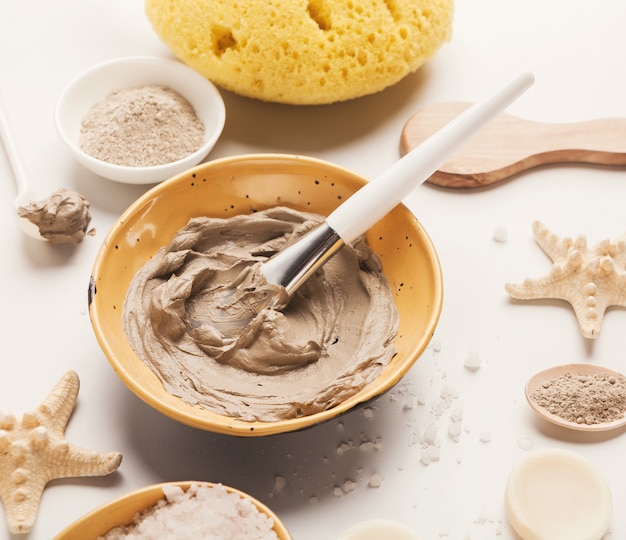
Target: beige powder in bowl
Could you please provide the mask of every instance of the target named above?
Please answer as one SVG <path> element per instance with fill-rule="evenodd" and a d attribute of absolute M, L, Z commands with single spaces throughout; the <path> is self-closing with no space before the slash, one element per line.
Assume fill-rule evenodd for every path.
<path fill-rule="evenodd" d="M 114 91 L 91 108 L 82 120 L 79 143 L 82 150 L 93 157 L 113 164 L 136 167 L 143 167 L 167 164 L 183 158 L 198 150 L 204 142 L 205 127 L 188 101 L 175 91 L 167 87 L 156 85 L 148 85 Z"/>

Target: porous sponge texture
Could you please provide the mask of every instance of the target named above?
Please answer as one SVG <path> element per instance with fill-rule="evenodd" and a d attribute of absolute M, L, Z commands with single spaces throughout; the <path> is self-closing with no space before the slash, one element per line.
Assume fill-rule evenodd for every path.
<path fill-rule="evenodd" d="M 157 34 L 178 58 L 210 80 L 226 89 L 242 95 L 267 101 L 295 104 L 323 104 L 346 100 L 377 92 L 396 83 L 425 63 L 450 36 L 453 16 L 453 0 L 146 0 L 145 7 L 147 17 Z"/>

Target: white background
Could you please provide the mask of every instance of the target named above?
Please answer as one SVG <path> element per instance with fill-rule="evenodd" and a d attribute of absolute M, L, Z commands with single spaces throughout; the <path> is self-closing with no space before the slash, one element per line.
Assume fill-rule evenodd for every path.
<path fill-rule="evenodd" d="M 547 274 L 551 262 L 532 238 L 531 223 L 539 219 L 560 236 L 587 235 L 590 244 L 625 233 L 626 172 L 622 169 L 571 165 L 543 167 L 490 188 L 473 191 L 454 191 L 423 185 L 406 200 L 432 237 L 443 267 L 445 294 L 443 312 L 432 344 L 397 388 L 374 403 L 371 418 L 360 411 L 307 431 L 269 438 L 236 439 L 191 429 L 162 416 L 141 402 L 115 376 L 93 336 L 86 305 L 91 265 L 109 228 L 130 203 L 150 186 L 124 186 L 92 175 L 73 161 L 54 131 L 53 108 L 65 85 L 82 71 L 101 61 L 135 54 L 170 54 L 151 29 L 139 0 L 0 1 L 0 86 L 26 167 L 42 197 L 61 186 L 81 192 L 91 201 L 95 235 L 76 247 L 54 247 L 22 236 L 11 210 L 16 190 L 5 154 L 0 150 L 0 231 L 3 253 L 0 286 L 0 411 L 20 414 L 35 407 L 69 368 L 78 371 L 81 381 L 80 399 L 66 431 L 68 441 L 92 449 L 121 451 L 125 457 L 118 472 L 108 477 L 53 481 L 44 492 L 35 529 L 27 540 L 46 540 L 88 511 L 126 492 L 155 482 L 192 479 L 222 482 L 249 492 L 275 509 L 297 540 L 334 539 L 353 522 L 376 517 L 400 520 L 426 539 L 515 539 L 502 509 L 504 488 L 511 468 L 533 450 L 551 447 L 571 449 L 593 462 L 606 475 L 616 504 L 609 539 L 626 539 L 626 468 L 623 432 L 588 436 L 549 426 L 533 414 L 522 395 L 525 382 L 534 372 L 565 362 L 593 362 L 625 372 L 626 311 L 622 308 L 609 309 L 597 340 L 583 339 L 570 305 L 556 301 L 521 303 L 509 300 L 503 284 Z M 400 132 L 406 120 L 421 107 L 440 101 L 479 101 L 525 68 L 534 71 L 537 83 L 508 110 L 513 114 L 536 121 L 569 122 L 604 117 L 626 117 L 626 2 L 574 0 L 458 0 L 452 38 L 423 69 L 380 94 L 332 106 L 296 107 L 264 103 L 223 92 L 227 110 L 226 130 L 208 159 L 250 152 L 283 152 L 320 157 L 372 178 L 397 160 Z M 430 425 L 440 444 L 440 459 L 426 466 L 420 460 L 424 432 Z M 446 435 L 452 411 L 463 413 L 463 429 L 458 443 Z M 332 491 L 346 480 L 356 481 L 356 489 L 338 498 Z M 481 358 L 481 368 L 473 373 L 463 366 L 469 353 Z M 509 241 L 500 244 L 492 239 L 495 227 L 505 227 Z M 380 450 L 358 450 L 359 442 L 380 440 Z M 274 491 L 275 475 L 284 476 L 287 485 L 281 494 Z M 383 478 L 379 489 L 366 486 L 373 473 Z M 336 452 L 343 441 L 355 445 L 345 452 Z M 11 538 L 0 522 L 0 538 Z"/>

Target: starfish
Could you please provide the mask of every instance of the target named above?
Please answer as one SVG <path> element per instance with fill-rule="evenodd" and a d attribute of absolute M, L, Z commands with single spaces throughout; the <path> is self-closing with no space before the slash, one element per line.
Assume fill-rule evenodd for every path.
<path fill-rule="evenodd" d="M 23 414 L 21 420 L 17 420 L 13 415 L 0 413 L 0 498 L 4 504 L 7 524 L 12 534 L 23 534 L 29 532 L 34 525 L 41 497 L 46 484 L 53 479 L 83 476 L 99 476 L 109 474 L 118 468 L 122 458 L 121 454 L 114 452 L 95 452 L 72 445 L 64 440 L 64 431 L 75 406 L 79 389 L 79 377 L 74 371 L 69 371 L 59 381 L 35 411 Z"/>
<path fill-rule="evenodd" d="M 551 232 L 541 223 L 537 221 L 533 223 L 533 231 L 536 241 L 554 263 L 548 275 L 538 279 L 527 279 L 521 284 L 505 284 L 505 290 L 514 298 L 524 300 L 546 298 L 562 299 L 570 303 L 574 310 L 581 332 L 585 338 L 597 338 L 600 332 L 605 310 L 610 306 L 626 306 L 626 234 L 615 241 L 603 240 L 592 247 L 588 247 L 586 237 L 582 235 L 575 239 L 569 238 L 560 238 Z"/>

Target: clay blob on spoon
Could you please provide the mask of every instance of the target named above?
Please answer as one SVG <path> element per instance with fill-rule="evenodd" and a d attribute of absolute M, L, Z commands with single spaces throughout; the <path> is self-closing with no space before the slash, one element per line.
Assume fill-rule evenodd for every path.
<path fill-rule="evenodd" d="M 14 209 L 19 227 L 28 236 L 38 240 L 47 241 L 52 244 L 79 244 L 88 232 L 88 227 L 91 220 L 90 203 L 79 193 L 60 188 L 45 199 L 38 199 L 30 182 L 13 137 L 12 131 L 9 126 L 8 115 L 0 94 L 0 140 L 3 145 L 13 172 L 17 189 L 17 195 L 14 201 Z"/>
<path fill-rule="evenodd" d="M 490 185 L 537 166 L 559 163 L 582 163 L 619 166 L 626 165 L 626 118 L 605 118 L 573 123 L 543 123 L 526 120 L 503 112 L 477 133 L 428 179 L 428 183 L 451 188 L 475 188 Z M 470 107 L 470 102 L 448 102 L 431 105 L 415 113 L 406 123 L 401 134 L 400 148 L 402 155 L 406 154 L 452 119 Z"/>

